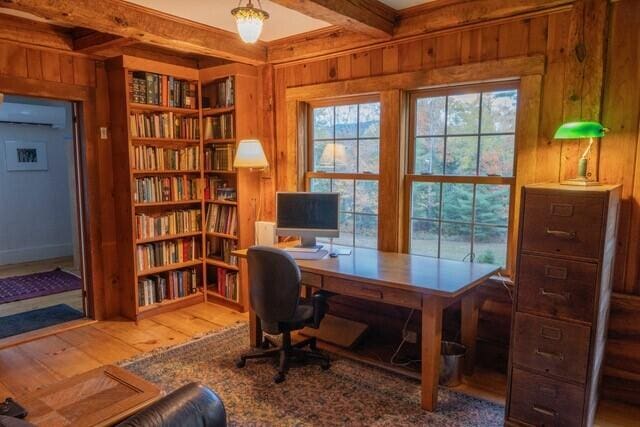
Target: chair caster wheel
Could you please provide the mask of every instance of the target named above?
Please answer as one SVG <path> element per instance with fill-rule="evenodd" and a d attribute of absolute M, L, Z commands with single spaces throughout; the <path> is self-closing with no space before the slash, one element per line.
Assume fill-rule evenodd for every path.
<path fill-rule="evenodd" d="M 246 360 L 244 359 L 240 359 L 236 362 L 236 366 L 237 368 L 241 368 L 245 367 L 246 363 Z"/>
<path fill-rule="evenodd" d="M 285 374 L 283 373 L 279 373 L 274 376 L 274 382 L 277 384 L 282 383 L 284 380 L 285 382 Z"/>
<path fill-rule="evenodd" d="M 324 371 L 328 370 L 330 367 L 330 362 L 323 362 L 321 365 L 321 369 Z"/>

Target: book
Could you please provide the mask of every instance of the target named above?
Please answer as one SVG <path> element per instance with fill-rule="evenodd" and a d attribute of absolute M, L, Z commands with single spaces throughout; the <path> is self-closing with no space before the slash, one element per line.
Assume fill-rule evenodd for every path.
<path fill-rule="evenodd" d="M 198 200 L 199 196 L 198 188 L 199 178 L 190 176 L 180 176 L 162 177 L 150 176 L 152 177 L 135 178 L 134 201 L 138 203 L 152 203 L 178 201 Z"/>
<path fill-rule="evenodd" d="M 215 277 L 216 279 L 215 283 L 211 283 L 208 288 L 212 288 L 217 293 L 223 297 L 236 302 L 239 302 L 238 272 L 222 268 L 217 268 Z"/>
<path fill-rule="evenodd" d="M 237 236 L 237 211 L 236 206 L 210 204 L 207 209 L 206 226 L 206 231 L 212 233 L 218 233 Z"/>
<path fill-rule="evenodd" d="M 192 237 L 190 238 L 183 238 L 166 241 L 137 245 L 136 250 L 136 256 L 137 272 L 143 272 L 154 268 L 187 262 L 196 259 L 200 257 L 200 250 L 199 237 Z"/>
<path fill-rule="evenodd" d="M 205 117 L 203 120 L 204 138 L 207 139 L 234 139 L 234 113 L 226 113 L 217 115 Z"/>
<path fill-rule="evenodd" d="M 177 171 L 186 170 L 191 171 L 200 169 L 200 149 L 196 146 L 176 149 L 152 146 L 139 146 L 134 146 L 134 166 L 137 171 Z"/>
<path fill-rule="evenodd" d="M 233 171 L 233 160 L 235 153 L 235 146 L 232 144 L 216 144 L 212 146 L 207 146 L 204 150 L 204 164 L 205 170 L 214 171 Z"/>
<path fill-rule="evenodd" d="M 141 240 L 153 238 L 201 231 L 201 213 L 200 209 L 187 209 L 151 214 L 142 213 L 135 215 L 136 231 L 136 239 Z"/>
<path fill-rule="evenodd" d="M 159 275 L 147 276 L 138 280 L 138 305 L 141 307 L 157 303 L 161 303 L 165 300 L 171 300 L 191 295 L 197 292 L 200 285 L 197 270 L 192 268 L 173 271 L 169 272 L 165 275 Z"/>
<path fill-rule="evenodd" d="M 221 261 L 227 264 L 238 266 L 238 261 L 237 256 L 231 254 L 237 249 L 237 241 L 215 237 L 207 238 L 206 249 L 207 258 Z"/>
<path fill-rule="evenodd" d="M 198 117 L 186 116 L 171 112 L 167 113 L 131 113 L 129 120 L 130 133 L 132 138 L 158 138 L 185 139 L 198 140 L 200 133 L 200 126 Z"/>
<path fill-rule="evenodd" d="M 162 75 L 143 71 L 134 71 L 129 73 L 129 95 L 132 102 L 140 104 L 157 105 L 181 108 L 197 109 L 197 84 L 192 81 L 177 79 L 171 76 Z"/>

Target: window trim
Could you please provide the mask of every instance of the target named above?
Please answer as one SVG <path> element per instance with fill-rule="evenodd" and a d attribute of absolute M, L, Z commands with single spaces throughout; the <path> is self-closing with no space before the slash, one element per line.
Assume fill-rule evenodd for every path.
<path fill-rule="evenodd" d="M 370 137 L 362 138 L 356 137 L 355 140 L 359 141 L 360 139 L 369 140 L 377 139 L 379 144 L 379 150 L 382 151 L 382 122 L 383 118 L 382 103 L 380 94 L 369 94 L 344 97 L 328 98 L 320 100 L 311 100 L 306 102 L 305 135 L 306 140 L 304 144 L 306 165 L 304 169 L 303 183 L 305 191 L 310 191 L 311 185 L 311 179 L 341 179 L 359 181 L 369 180 L 378 182 L 378 211 L 375 215 L 378 219 L 377 242 L 375 247 L 380 248 L 380 243 L 381 229 L 382 225 L 379 219 L 379 210 L 381 197 L 380 186 L 381 177 L 380 170 L 382 162 L 379 160 L 379 174 L 358 172 L 354 173 L 334 172 L 318 172 L 313 170 L 314 166 L 313 110 L 316 108 L 357 104 L 375 103 L 379 103 L 381 111 L 380 118 L 380 135 L 376 138 Z M 354 140 L 354 138 L 334 138 L 330 141 L 343 140 Z M 356 247 L 354 239 L 353 247 Z M 330 139 L 319 139 L 328 141 Z M 374 215 L 372 214 L 362 214 L 365 215 Z"/>
<path fill-rule="evenodd" d="M 408 92 L 408 99 L 407 112 L 408 118 L 407 141 L 404 181 L 403 213 L 403 230 L 402 249 L 404 253 L 410 253 L 411 245 L 411 234 L 412 188 L 414 182 L 453 183 L 483 185 L 509 185 L 510 190 L 507 228 L 505 265 L 501 273 L 510 276 L 514 269 L 512 254 L 516 251 L 512 238 L 515 216 L 518 145 L 518 128 L 520 111 L 520 79 L 500 82 L 493 82 L 423 89 Z M 518 90 L 518 101 L 516 105 L 516 112 L 514 134 L 514 155 L 513 176 L 508 177 L 498 176 L 454 175 L 431 175 L 415 173 L 415 146 L 416 132 L 415 125 L 417 100 L 421 98 L 430 97 L 458 95 L 472 93 L 491 92 L 501 90 Z M 470 134 L 475 137 L 480 134 Z"/>

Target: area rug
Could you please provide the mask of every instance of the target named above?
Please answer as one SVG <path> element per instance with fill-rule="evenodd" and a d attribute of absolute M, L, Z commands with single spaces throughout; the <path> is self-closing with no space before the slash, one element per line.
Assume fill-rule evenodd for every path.
<path fill-rule="evenodd" d="M 0 279 L 0 304 L 17 301 L 64 292 L 77 289 L 81 289 L 82 283 L 80 278 L 60 269 L 57 269 L 52 271 L 12 277 Z"/>
<path fill-rule="evenodd" d="M 244 369 L 235 368 L 236 359 L 249 348 L 249 330 L 246 322 L 229 327 L 188 343 L 142 356 L 121 364 L 128 370 L 158 385 L 166 392 L 193 381 L 203 382 L 220 395 L 227 409 L 229 425 L 234 426 L 494 426 L 503 426 L 504 407 L 440 387 L 437 412 L 430 413 L 420 409 L 420 385 L 416 381 L 347 359 L 334 360 L 328 372 L 315 365 L 295 367 L 290 370 L 284 383 L 273 384 L 274 363 L 270 361 L 248 361 Z"/>
<path fill-rule="evenodd" d="M 84 314 L 65 304 L 57 305 L 30 311 L 3 317 L 0 317 L 0 338 L 3 338 L 39 329 L 61 323 L 82 318 Z"/>

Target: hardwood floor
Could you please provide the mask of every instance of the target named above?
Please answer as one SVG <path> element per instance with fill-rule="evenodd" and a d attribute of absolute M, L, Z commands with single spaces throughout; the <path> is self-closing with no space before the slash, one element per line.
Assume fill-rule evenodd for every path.
<path fill-rule="evenodd" d="M 22 395 L 65 378 L 82 373 L 102 365 L 114 363 L 157 348 L 183 343 L 195 335 L 218 329 L 240 321 L 248 321 L 248 316 L 215 304 L 203 303 L 142 320 L 137 325 L 133 322 L 124 320 L 101 321 L 12 347 L 0 350 L 0 398 Z M 504 385 L 506 381 L 503 375 L 480 371 L 469 381 L 460 387 L 460 391 L 504 404 Z M 634 426 L 640 417 L 640 408 L 604 400 L 600 405 L 595 426 L 604 427 Z"/>
<path fill-rule="evenodd" d="M 65 304 L 79 311 L 84 312 L 82 290 L 73 290 L 71 291 L 2 304 L 0 304 L 0 317 L 6 316 L 61 304 Z M 74 267 L 73 257 L 64 257 L 32 262 L 0 266 L 0 278 L 31 274 L 49 271 L 59 268 L 72 273 L 80 275 Z"/>

